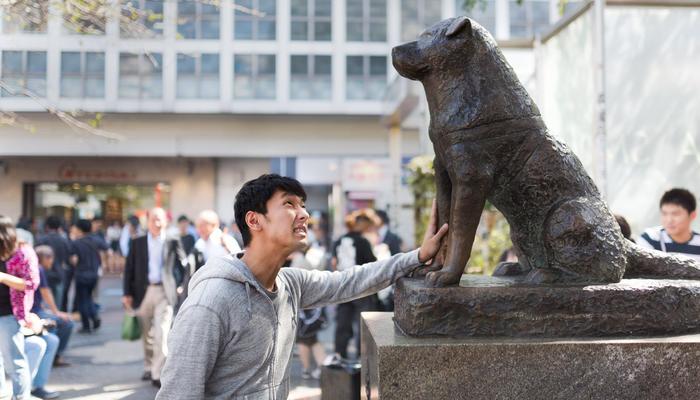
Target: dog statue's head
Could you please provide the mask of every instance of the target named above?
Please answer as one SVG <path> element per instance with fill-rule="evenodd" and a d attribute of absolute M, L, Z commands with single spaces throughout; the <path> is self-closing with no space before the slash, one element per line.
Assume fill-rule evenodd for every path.
<path fill-rule="evenodd" d="M 430 27 L 419 36 L 418 40 L 395 47 L 392 51 L 393 64 L 399 74 L 409 79 L 421 81 L 425 88 L 431 113 L 432 124 L 454 128 L 474 126 L 494 121 L 540 114 L 537 108 L 498 48 L 497 44 L 488 31 L 469 18 L 463 16 L 444 20 Z"/>

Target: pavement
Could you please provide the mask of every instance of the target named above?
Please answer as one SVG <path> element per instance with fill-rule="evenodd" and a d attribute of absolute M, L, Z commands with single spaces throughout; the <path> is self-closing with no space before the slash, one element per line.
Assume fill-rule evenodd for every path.
<path fill-rule="evenodd" d="M 120 300 L 122 293 L 120 276 L 106 276 L 101 279 L 99 291 L 99 303 L 102 307 L 101 316 L 103 322 L 102 326 L 97 332 L 88 335 L 76 333 L 80 323 L 76 321 L 76 328 L 64 357 L 71 365 L 66 367 L 54 368 L 50 377 L 47 389 L 61 393 L 61 399 L 101 400 L 148 400 L 156 398 L 157 389 L 149 383 L 140 380 L 143 370 L 143 354 L 141 341 L 128 342 L 121 339 L 121 322 L 124 315 Z M 320 399 L 319 380 L 301 379 L 302 367 L 295 350 L 291 368 L 292 388 L 288 400 L 305 400 Z M 320 339 L 329 354 L 332 350 L 334 326 L 330 326 L 320 333 Z"/>

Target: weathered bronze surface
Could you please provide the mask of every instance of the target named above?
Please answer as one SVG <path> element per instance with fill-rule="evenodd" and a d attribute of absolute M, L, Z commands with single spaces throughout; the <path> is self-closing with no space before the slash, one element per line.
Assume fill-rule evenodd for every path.
<path fill-rule="evenodd" d="M 419 337 L 432 336 L 463 337 L 577 337 L 642 336 L 693 333 L 700 333 L 700 281 L 676 280 L 623 279 L 619 283 L 584 286 L 573 285 L 531 284 L 524 282 L 524 277 L 489 277 L 465 275 L 458 286 L 439 288 L 427 287 L 423 279 L 403 279 L 396 285 L 394 318 L 397 325 L 407 335 Z"/>
<path fill-rule="evenodd" d="M 645 251 L 623 239 L 615 220 L 576 155 L 549 134 L 537 107 L 486 30 L 465 16 L 442 21 L 425 31 L 416 41 L 393 48 L 393 65 L 402 76 L 422 82 L 426 93 L 430 112 L 430 137 L 434 146 L 439 223 L 450 222 L 449 235 L 434 268 L 426 277 L 427 285 L 439 287 L 458 283 L 468 259 L 484 204 L 487 199 L 502 212 L 510 225 L 512 241 L 520 263 L 502 265 L 496 270 L 499 275 L 527 274 L 526 281 L 534 283 L 562 283 L 582 285 L 619 282 L 622 277 L 667 277 L 700 279 L 700 265 L 694 261 Z"/>

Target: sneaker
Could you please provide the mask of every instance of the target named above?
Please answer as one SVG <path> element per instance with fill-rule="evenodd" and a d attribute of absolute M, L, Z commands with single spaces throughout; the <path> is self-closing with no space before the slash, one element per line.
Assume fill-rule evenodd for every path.
<path fill-rule="evenodd" d="M 96 330 L 100 328 L 101 324 L 101 319 L 98 318 L 93 321 L 93 329 Z"/>
<path fill-rule="evenodd" d="M 321 376 L 321 372 L 320 368 L 317 368 L 311 372 L 311 378 L 316 379 L 314 380 L 319 380 Z"/>
<path fill-rule="evenodd" d="M 57 392 L 52 392 L 48 391 L 43 388 L 38 388 L 31 391 L 31 395 L 38 398 L 43 399 L 55 399 L 59 397 L 61 395 Z"/>
<path fill-rule="evenodd" d="M 150 381 L 152 378 L 151 372 L 149 371 L 145 371 L 142 376 L 141 379 L 143 381 Z"/>
<path fill-rule="evenodd" d="M 77 332 L 80 334 L 91 334 L 93 333 L 91 329 L 87 328 L 80 328 Z"/>
<path fill-rule="evenodd" d="M 304 370 L 301 375 L 302 379 L 311 379 L 312 375 L 309 371 L 305 370 Z"/>
<path fill-rule="evenodd" d="M 152 385 L 158 388 L 161 388 L 161 381 L 159 379 L 155 379 L 151 381 Z"/>

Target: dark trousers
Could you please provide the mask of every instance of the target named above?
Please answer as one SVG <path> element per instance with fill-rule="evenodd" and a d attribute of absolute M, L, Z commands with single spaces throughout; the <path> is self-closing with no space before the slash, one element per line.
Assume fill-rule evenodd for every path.
<path fill-rule="evenodd" d="M 367 297 L 351 301 L 351 302 L 339 304 L 337 308 L 336 319 L 335 344 L 335 352 L 339 354 L 342 358 L 348 358 L 347 346 L 354 335 L 357 352 L 356 357 L 360 358 L 360 312 L 373 311 L 377 310 L 377 298 L 375 294 Z"/>
<path fill-rule="evenodd" d="M 97 320 L 99 320 L 96 308 L 94 303 L 92 294 L 97 282 L 96 278 L 89 280 L 76 280 L 76 295 L 78 303 L 78 307 L 80 312 L 82 325 L 83 330 L 90 331 L 91 329 L 91 321 L 94 328 Z"/>
<path fill-rule="evenodd" d="M 59 301 L 58 307 L 62 311 L 67 312 L 68 303 L 69 295 L 70 288 L 73 280 L 74 274 L 74 268 L 70 267 L 64 271 L 63 278 L 64 276 L 62 298 L 55 300 Z M 75 306 L 72 311 L 76 311 Z"/>

